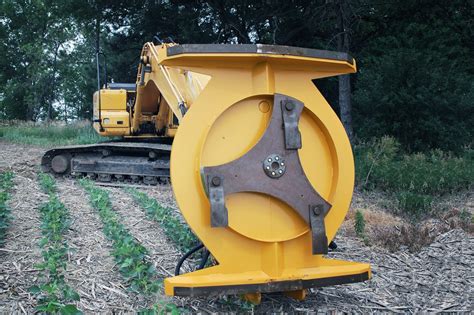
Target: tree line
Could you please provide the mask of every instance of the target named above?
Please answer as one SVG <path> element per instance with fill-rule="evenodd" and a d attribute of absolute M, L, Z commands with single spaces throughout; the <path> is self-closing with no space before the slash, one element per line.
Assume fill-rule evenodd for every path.
<path fill-rule="evenodd" d="M 320 89 L 338 114 L 352 140 L 356 142 L 387 135 L 397 138 L 407 151 L 424 151 L 436 148 L 452 151 L 459 151 L 472 144 L 474 132 L 474 65 L 473 2 L 469 0 L 440 1 L 436 0 L 286 0 L 257 0 L 253 1 L 221 0 L 145 0 L 129 1 L 81 0 L 2 0 L 0 10 L 0 118 L 38 121 L 52 119 L 66 120 L 91 118 L 92 94 L 96 88 L 95 55 L 98 44 L 106 56 L 108 77 L 117 82 L 134 82 L 141 48 L 144 42 L 158 38 L 179 43 L 255 43 L 287 45 L 347 52 L 355 58 L 359 69 L 358 73 L 315 81 L 315 85 Z"/>

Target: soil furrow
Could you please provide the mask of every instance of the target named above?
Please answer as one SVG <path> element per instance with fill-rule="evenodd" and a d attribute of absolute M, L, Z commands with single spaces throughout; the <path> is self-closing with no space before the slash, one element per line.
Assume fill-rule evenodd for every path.
<path fill-rule="evenodd" d="M 374 277 L 368 282 L 314 289 L 311 289 L 305 301 L 299 302 L 278 294 L 263 295 L 261 304 L 254 309 L 258 312 L 270 312 L 276 309 L 286 311 L 345 311 L 349 312 L 358 311 L 364 313 L 370 311 L 404 312 L 416 310 L 439 310 L 454 305 L 460 310 L 469 311 L 473 309 L 469 301 L 473 291 L 472 286 L 473 273 L 470 269 L 474 261 L 472 254 L 474 247 L 473 239 L 465 232 L 459 229 L 439 235 L 433 243 L 415 254 L 404 251 L 393 253 L 375 246 L 366 246 L 361 240 L 349 236 L 343 231 L 337 238 L 338 250 L 329 253 L 328 257 L 346 260 L 371 263 Z M 189 307 L 192 304 L 196 309 L 215 311 L 238 311 L 241 303 L 235 299 L 210 298 L 208 299 L 179 299 Z M 178 211 L 169 186 L 161 186 L 154 189 L 142 190 L 162 204 Z M 116 196 L 122 201 L 130 197 L 122 194 Z"/>

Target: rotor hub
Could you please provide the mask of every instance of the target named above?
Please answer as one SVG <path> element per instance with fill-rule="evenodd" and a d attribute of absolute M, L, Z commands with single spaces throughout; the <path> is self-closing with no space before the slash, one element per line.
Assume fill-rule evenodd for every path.
<path fill-rule="evenodd" d="M 284 175 L 286 170 L 286 166 L 284 158 L 282 158 L 282 156 L 278 154 L 271 154 L 265 158 L 263 162 L 263 169 L 267 176 L 268 176 L 275 179 L 279 178 Z"/>

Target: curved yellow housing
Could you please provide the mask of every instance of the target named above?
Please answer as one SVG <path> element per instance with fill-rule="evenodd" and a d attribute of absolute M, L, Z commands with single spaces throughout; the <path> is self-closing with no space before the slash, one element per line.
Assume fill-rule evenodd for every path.
<path fill-rule="evenodd" d="M 348 210 L 352 196 L 354 181 L 354 165 L 351 147 L 341 122 L 313 83 L 313 79 L 355 72 L 355 63 L 348 55 L 289 47 L 279 47 L 260 45 L 249 45 L 245 47 L 230 47 L 239 45 L 163 46 L 155 50 L 156 69 L 158 65 L 174 70 L 168 72 L 201 74 L 208 78 L 204 87 L 188 105 L 184 115 L 179 109 L 179 103 L 172 91 L 161 90 L 168 103 L 177 105 L 172 109 L 180 122 L 174 141 L 171 156 L 171 180 L 178 205 L 187 222 L 218 262 L 217 266 L 166 279 L 165 292 L 169 295 L 189 295 L 245 293 L 252 301 L 258 301 L 261 292 L 284 292 L 302 300 L 305 288 L 362 281 L 370 278 L 370 264 L 329 259 L 321 255 L 312 255 L 310 226 L 289 205 L 271 196 L 259 193 L 243 192 L 226 196 L 225 201 L 228 212 L 228 227 L 211 227 L 210 204 L 205 182 L 201 174 L 203 167 L 220 165 L 241 158 L 259 141 L 269 124 L 276 92 L 301 101 L 305 105 L 298 124 L 302 145 L 298 153 L 303 170 L 311 185 L 332 206 L 324 219 L 325 231 L 329 243 L 333 239 Z M 180 88 L 184 82 L 175 84 Z"/>

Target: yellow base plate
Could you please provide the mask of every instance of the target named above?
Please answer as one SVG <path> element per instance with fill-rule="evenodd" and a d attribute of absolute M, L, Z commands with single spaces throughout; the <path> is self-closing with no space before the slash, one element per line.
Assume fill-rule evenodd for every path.
<path fill-rule="evenodd" d="M 230 272 L 225 270 L 220 266 L 216 266 L 186 274 L 170 278 L 165 279 L 165 292 L 167 295 L 190 296 L 198 296 L 205 295 L 207 296 L 229 294 L 261 293 L 280 292 L 290 293 L 295 291 L 313 287 L 321 287 L 333 285 L 359 282 L 371 279 L 370 264 L 352 262 L 339 260 L 323 259 L 321 266 L 308 268 L 294 269 L 287 269 L 278 277 L 272 277 L 262 271 Z"/>

